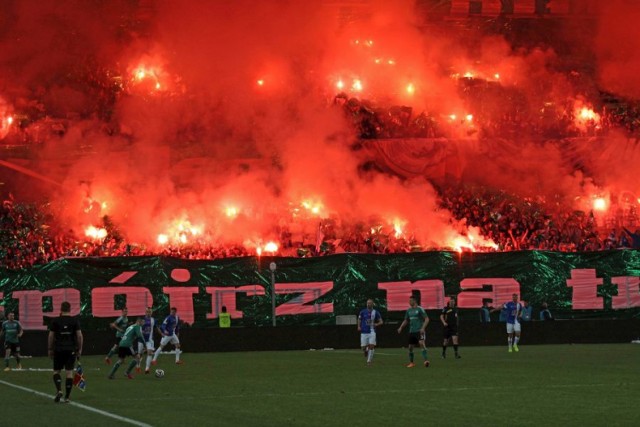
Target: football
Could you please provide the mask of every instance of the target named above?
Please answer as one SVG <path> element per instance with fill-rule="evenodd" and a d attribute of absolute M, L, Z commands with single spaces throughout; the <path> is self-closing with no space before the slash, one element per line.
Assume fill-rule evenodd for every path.
<path fill-rule="evenodd" d="M 164 377 L 165 373 L 162 369 L 156 369 L 155 371 L 155 375 L 157 378 L 161 378 Z"/>

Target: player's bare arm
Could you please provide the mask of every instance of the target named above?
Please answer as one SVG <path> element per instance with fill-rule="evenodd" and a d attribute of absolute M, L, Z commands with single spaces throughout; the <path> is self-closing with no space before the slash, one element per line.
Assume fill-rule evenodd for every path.
<path fill-rule="evenodd" d="M 398 329 L 398 333 L 401 333 L 402 329 L 407 325 L 407 320 L 405 319 L 402 323 Z"/>

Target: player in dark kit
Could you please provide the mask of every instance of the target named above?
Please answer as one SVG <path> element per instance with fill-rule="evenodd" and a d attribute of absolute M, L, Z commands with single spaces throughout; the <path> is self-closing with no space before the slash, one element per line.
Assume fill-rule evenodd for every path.
<path fill-rule="evenodd" d="M 5 342 L 5 371 L 10 371 L 9 363 L 11 355 L 15 356 L 17 364 L 16 369 L 22 369 L 20 351 L 20 339 L 23 333 L 23 330 L 21 324 L 15 320 L 15 314 L 11 311 L 8 315 L 8 320 L 1 323 L 0 334 L 1 338 L 4 334 Z"/>
<path fill-rule="evenodd" d="M 458 352 L 458 327 L 459 321 L 457 308 L 455 305 L 455 299 L 452 297 L 445 308 L 441 311 L 440 319 L 443 325 L 443 332 L 444 336 L 442 348 L 442 358 L 446 358 L 446 351 L 449 340 L 453 341 L 453 345 L 456 359 L 462 358 L 461 357 Z"/>
<path fill-rule="evenodd" d="M 65 393 L 64 403 L 69 403 L 69 399 L 73 384 L 73 371 L 76 360 L 79 360 L 82 351 L 83 343 L 83 337 L 78 319 L 70 315 L 71 305 L 66 301 L 61 304 L 61 315 L 53 320 L 50 329 L 48 337 L 48 349 L 49 357 L 53 358 L 53 378 L 57 392 L 54 401 L 59 403 L 63 395 L 61 388 L 62 381 L 60 372 L 64 368 L 66 372 Z"/>

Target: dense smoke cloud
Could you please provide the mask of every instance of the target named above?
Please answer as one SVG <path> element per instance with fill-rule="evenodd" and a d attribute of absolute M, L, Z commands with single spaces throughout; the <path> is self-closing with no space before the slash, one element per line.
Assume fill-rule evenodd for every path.
<path fill-rule="evenodd" d="M 604 88 L 625 97 L 632 97 L 636 98 L 640 96 L 640 86 L 637 77 L 640 66 L 640 29 L 637 24 L 640 20 L 640 3 L 634 1 L 616 0 L 601 3 L 598 18 L 598 29 L 595 47 L 598 60 L 600 80 Z"/>
<path fill-rule="evenodd" d="M 464 36 L 419 27 L 414 1 L 371 1 L 348 8 L 338 2 L 244 1 L 137 2 L 111 1 L 16 1 L 7 3 L 0 43 L 0 96 L 15 109 L 37 118 L 29 130 L 46 129 L 46 116 L 65 119 L 66 133 L 44 145 L 40 161 L 29 164 L 33 170 L 61 183 L 50 195 L 60 204 L 60 218 L 78 233 L 107 213 L 133 242 L 151 243 L 173 223 L 184 222 L 205 229 L 219 241 L 251 243 L 276 237 L 283 220 L 302 234 L 313 235 L 320 217 L 334 216 L 345 222 L 377 222 L 392 228 L 394 220 L 402 222 L 424 244 L 446 246 L 461 227 L 439 208 L 438 195 L 428 180 L 442 180 L 441 175 L 404 180 L 375 172 L 364 174 L 359 169 L 364 154 L 351 148 L 358 136 L 342 109 L 330 106 L 340 90 L 378 105 L 407 105 L 446 121 L 449 116 L 467 117 L 469 104 L 461 95 L 457 76 L 467 74 L 498 82 L 522 97 L 523 111 L 533 115 L 544 104 L 560 107 L 573 102 L 578 95 L 566 75 L 554 68 L 559 57 L 549 48 L 515 49 L 503 38 L 472 31 Z M 576 147 L 570 159 L 561 145 L 534 141 L 477 140 L 477 132 L 454 131 L 459 182 L 484 184 L 526 197 L 538 195 L 574 200 L 625 180 L 625 175 L 610 177 L 600 161 L 619 161 L 619 152 L 606 147 L 599 155 Z M 633 95 L 633 88 L 619 85 L 625 71 L 616 66 L 625 55 L 617 46 L 632 46 L 639 38 L 611 26 L 621 10 L 616 6 L 602 17 L 598 46 L 603 83 Z M 320 214 L 289 221 L 290 210 L 303 202 L 317 205 Z M 505 98 L 484 98 L 482 109 L 500 112 Z M 104 103 L 105 93 L 115 92 L 111 102 Z M 98 204 L 88 209 L 87 198 Z"/>

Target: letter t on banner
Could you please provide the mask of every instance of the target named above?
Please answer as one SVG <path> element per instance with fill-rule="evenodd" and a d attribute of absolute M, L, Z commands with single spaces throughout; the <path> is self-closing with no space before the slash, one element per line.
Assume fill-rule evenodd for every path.
<path fill-rule="evenodd" d="M 596 277 L 596 269 L 575 269 L 571 271 L 571 278 L 566 281 L 568 286 L 573 288 L 572 306 L 574 310 L 579 309 L 603 309 L 604 305 L 602 297 L 597 296 L 597 290 L 598 286 L 603 284 L 602 279 Z"/>
<path fill-rule="evenodd" d="M 169 296 L 169 301 L 170 307 L 176 307 L 179 318 L 188 324 L 193 324 L 195 318 L 193 298 L 193 295 L 199 292 L 199 287 L 163 287 L 163 292 Z"/>

